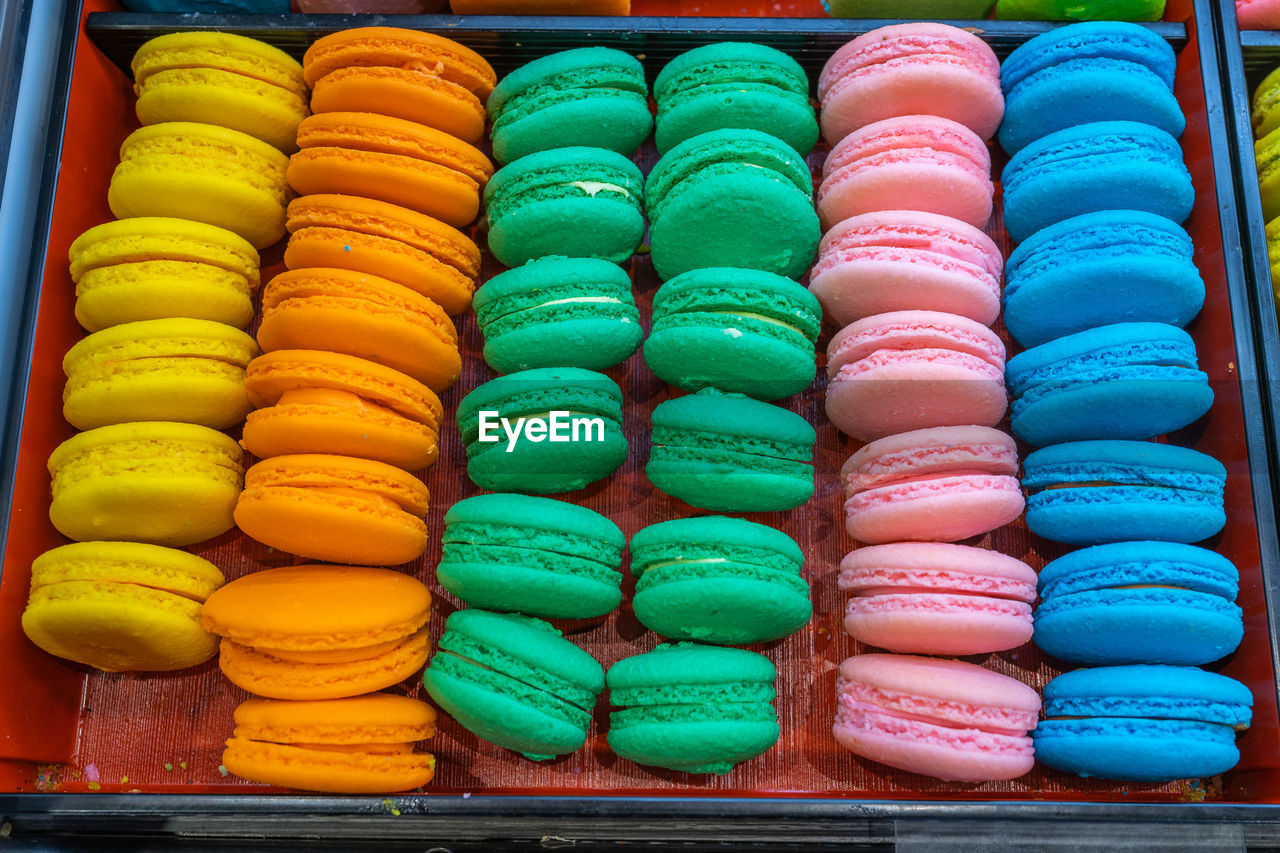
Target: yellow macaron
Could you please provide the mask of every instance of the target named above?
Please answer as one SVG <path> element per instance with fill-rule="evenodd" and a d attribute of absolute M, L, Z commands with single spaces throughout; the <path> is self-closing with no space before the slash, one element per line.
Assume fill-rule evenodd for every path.
<path fill-rule="evenodd" d="M 222 574 L 213 563 L 183 551 L 144 543 L 91 541 L 57 547 L 37 557 L 31 565 L 30 597 L 21 619 L 23 631 L 35 645 L 52 655 L 107 671 L 166 671 L 192 667 L 210 659 L 217 651 L 218 638 L 205 630 L 201 622 L 201 603 L 225 582 Z"/>
<path fill-rule="evenodd" d="M 144 126 L 173 121 L 205 123 L 230 128 L 253 136 L 287 153 L 297 150 L 296 127 L 307 114 L 307 92 L 302 66 L 283 51 L 257 40 L 236 34 L 212 32 L 179 32 L 156 37 L 143 44 L 133 56 L 137 116 Z"/>
<path fill-rule="evenodd" d="M 76 286 L 76 319 L 91 333 L 115 325 L 143 320 L 179 317 L 208 320 L 245 328 L 253 318 L 252 295 L 260 282 L 258 253 L 247 241 L 228 230 L 199 222 L 167 217 L 139 217 L 103 223 L 84 232 L 72 244 L 68 253 L 71 277 Z"/>

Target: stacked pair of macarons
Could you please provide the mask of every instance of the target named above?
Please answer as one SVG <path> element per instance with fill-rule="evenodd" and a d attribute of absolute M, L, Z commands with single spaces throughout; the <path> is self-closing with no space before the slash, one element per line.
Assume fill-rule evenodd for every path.
<path fill-rule="evenodd" d="M 1269 254 L 1271 258 L 1271 273 L 1273 288 L 1280 292 L 1280 179 L 1280 168 L 1276 168 L 1280 160 L 1280 69 L 1275 69 L 1266 76 L 1254 91 L 1251 102 L 1252 127 L 1255 138 L 1255 159 L 1262 200 Z"/>
<path fill-rule="evenodd" d="M 230 682 L 254 695 L 234 711 L 234 728 L 223 755 L 223 766 L 240 778 L 284 787 L 339 793 L 385 793 L 420 788 L 434 776 L 434 756 L 413 751 L 416 743 L 435 734 L 435 712 L 427 703 L 396 693 L 380 692 L 416 675 L 428 659 L 431 594 L 424 584 L 406 575 L 385 569 L 353 566 L 306 565 L 263 570 L 235 579 L 208 597 L 199 615 L 205 629 L 220 639 L 219 667 Z"/>

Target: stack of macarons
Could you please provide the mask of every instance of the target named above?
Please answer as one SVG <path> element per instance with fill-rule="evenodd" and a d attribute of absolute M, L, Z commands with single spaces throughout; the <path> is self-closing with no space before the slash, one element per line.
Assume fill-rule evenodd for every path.
<path fill-rule="evenodd" d="M 1266 76 L 1254 91 L 1251 102 L 1251 112 L 1253 132 L 1256 138 L 1255 153 L 1257 172 L 1260 187 L 1269 253 L 1273 259 L 1280 255 L 1280 180 L 1276 180 L 1280 172 L 1276 165 L 1280 162 L 1280 103 L 1280 69 L 1274 69 Z M 1271 267 L 1273 288 L 1280 292 L 1280 263 L 1273 260 Z"/>

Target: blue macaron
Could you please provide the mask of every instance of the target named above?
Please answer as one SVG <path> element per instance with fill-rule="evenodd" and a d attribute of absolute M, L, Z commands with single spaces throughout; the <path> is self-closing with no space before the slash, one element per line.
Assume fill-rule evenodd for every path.
<path fill-rule="evenodd" d="M 1061 27 L 1038 35 L 1014 50 L 1001 66 L 1001 81 L 1005 96 L 1005 113 L 997 136 L 1003 148 L 1011 154 L 1050 133 L 1078 124 L 1116 120 L 1137 121 L 1155 126 L 1177 137 L 1185 130 L 1185 118 L 1172 90 L 1176 59 L 1170 44 L 1157 34 L 1136 24 L 1116 21 L 1095 21 Z"/>
<path fill-rule="evenodd" d="M 1044 688 L 1044 719 L 1033 732 L 1036 759 L 1048 765 L 1080 776 L 1155 782 L 1216 775 L 1232 768 L 1241 758 L 1235 742 L 1236 731 L 1247 728 L 1251 720 L 1253 697 L 1246 686 L 1231 678 L 1191 667 L 1143 665 L 1074 670 L 1054 678 Z"/>
<path fill-rule="evenodd" d="M 1063 660 L 1092 665 L 1131 664 L 1137 663 L 1199 665 L 1218 660 L 1235 650 L 1243 637 L 1242 610 L 1234 603 L 1239 589 L 1239 572 L 1231 561 L 1216 552 L 1181 543 L 1140 541 L 1105 544 L 1074 551 L 1047 564 L 1039 575 L 1040 604 L 1034 615 L 1034 640 L 1041 649 Z"/>
<path fill-rule="evenodd" d="M 1137 441 L 1084 441 L 1049 446 L 1032 452 L 1024 460 L 1023 488 L 1028 491 L 1026 521 L 1031 532 L 1057 542 L 1086 545 L 1133 540 L 1154 540 L 1189 543 L 1201 541 L 1219 532 L 1225 524 L 1224 495 L 1226 469 L 1217 459 L 1194 450 L 1171 445 Z"/>
<path fill-rule="evenodd" d="M 1151 125 L 1128 121 L 1107 121 L 1075 126 L 1046 135 L 1023 148 L 1010 159 L 1003 172 L 1004 222 L 1012 238 L 1019 242 L 1050 225 L 1081 214 L 1112 209 L 1141 209 L 1182 223 L 1190 213 L 1194 198 L 1192 183 L 1177 140 L 1167 132 Z"/>
<path fill-rule="evenodd" d="M 1011 394 L 1012 432 L 1035 446 L 1092 439 L 1145 439 L 1184 427 L 1208 412 L 1214 398 L 1205 373 L 1199 370 L 1194 342 L 1186 332 L 1174 326 L 1156 323 L 1119 323 L 1078 332 L 1024 351 L 1006 362 L 1006 378 Z"/>
<path fill-rule="evenodd" d="M 1122 322 L 1158 322 L 1183 327 L 1199 312 L 1205 300 L 1205 285 L 1193 260 L 1193 243 L 1183 228 L 1165 217 L 1134 210 L 1107 210 L 1081 215 L 1050 226 L 1031 235 L 1011 253 L 1005 266 L 1004 322 L 1011 335 L 1026 348 L 1085 329 Z"/>

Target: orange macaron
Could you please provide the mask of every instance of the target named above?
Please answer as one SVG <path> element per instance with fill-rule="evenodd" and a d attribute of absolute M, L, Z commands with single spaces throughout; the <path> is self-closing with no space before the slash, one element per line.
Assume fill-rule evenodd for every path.
<path fill-rule="evenodd" d="M 248 415 L 241 440 L 248 451 L 261 458 L 293 454 L 331 454 L 377 460 L 411 471 L 431 465 L 438 455 L 438 432 L 444 411 L 436 394 L 422 383 L 387 366 L 345 354 L 312 350 L 292 349 L 269 352 L 252 361 L 247 368 L 245 386 L 255 410 Z"/>
<path fill-rule="evenodd" d="M 481 190 L 493 173 L 493 165 L 481 151 L 444 131 L 400 118 L 373 113 L 333 112 L 313 115 L 299 124 L 297 142 L 300 150 L 290 158 L 286 176 L 291 187 L 301 195 L 327 193 L 359 195 L 403 206 L 459 227 L 468 225 L 477 217 Z"/>
<path fill-rule="evenodd" d="M 263 293 L 263 314 L 257 336 L 259 345 L 267 352 L 284 349 L 313 349 L 344 353 L 383 364 L 415 378 L 437 392 L 446 389 L 457 380 L 461 367 L 455 326 L 439 305 L 406 287 L 371 274 L 342 269 L 309 267 L 285 272 L 270 280 Z"/>
<path fill-rule="evenodd" d="M 306 50 L 303 60 L 303 72 L 306 83 L 314 88 L 326 76 L 340 69 L 350 67 L 411 69 L 434 74 L 477 95 L 481 99 L 486 98 L 496 85 L 496 73 L 481 55 L 453 40 L 427 32 L 389 27 L 367 27 L 343 30 L 320 38 Z"/>
<path fill-rule="evenodd" d="M 304 557 L 327 561 L 382 566 L 397 565 L 415 560 L 425 552 L 428 540 L 425 522 L 429 496 L 424 483 L 402 469 L 374 460 L 327 454 L 292 454 L 263 459 L 245 472 L 245 487 L 234 509 L 234 520 L 242 532 L 264 545 Z"/>
<path fill-rule="evenodd" d="M 231 682 L 256 695 L 277 699 L 330 699 L 360 695 L 391 686 L 415 674 L 426 664 L 429 642 L 426 626 L 430 616 L 431 593 L 420 581 L 402 573 L 373 567 L 306 565 L 265 570 L 246 575 L 220 588 L 204 602 L 201 619 L 206 630 L 221 637 L 219 666 Z"/>
<path fill-rule="evenodd" d="M 288 206 L 287 227 L 291 234 L 283 259 L 290 270 L 316 267 L 345 269 L 370 274 L 401 284 L 439 304 L 450 315 L 459 314 L 469 306 L 482 259 L 477 245 L 459 230 L 421 213 L 389 203 L 351 195 L 319 194 L 297 198 Z"/>

